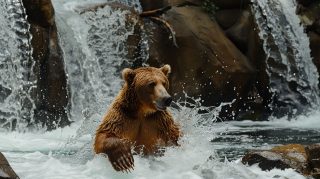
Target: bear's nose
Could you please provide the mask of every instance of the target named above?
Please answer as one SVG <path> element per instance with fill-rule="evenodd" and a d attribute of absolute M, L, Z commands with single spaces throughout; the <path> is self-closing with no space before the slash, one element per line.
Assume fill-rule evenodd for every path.
<path fill-rule="evenodd" d="M 164 97 L 163 101 L 164 101 L 165 106 L 170 106 L 170 105 L 172 101 L 172 97 L 170 96 L 166 96 L 168 97 Z"/>

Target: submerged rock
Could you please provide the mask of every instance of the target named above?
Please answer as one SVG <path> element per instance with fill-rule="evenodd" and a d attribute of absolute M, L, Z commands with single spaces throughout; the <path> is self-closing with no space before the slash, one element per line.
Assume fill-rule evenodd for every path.
<path fill-rule="evenodd" d="M 305 146 L 298 144 L 287 144 L 289 145 L 279 146 L 275 147 L 270 150 L 251 151 L 245 155 L 242 159 L 242 163 L 250 165 L 257 164 L 263 170 L 271 170 L 275 168 L 281 169 L 283 170 L 287 168 L 293 168 L 298 172 L 304 175 L 309 176 L 318 176 L 320 172 L 320 144 Z"/>
<path fill-rule="evenodd" d="M 35 62 L 34 72 L 37 78 L 37 88 L 34 92 L 33 95 L 36 107 L 34 116 L 36 123 L 40 123 L 45 126 L 50 130 L 58 127 L 62 127 L 70 124 L 68 117 L 69 97 L 66 72 L 65 71 L 62 48 L 60 48 L 57 29 L 55 24 L 54 11 L 52 4 L 50 0 L 22 0 L 28 16 L 27 20 L 31 24 L 30 31 L 32 35 L 33 58 Z"/>
<path fill-rule="evenodd" d="M 0 152 L 0 179 L 19 179 L 19 178 L 10 165 L 4 155 Z"/>

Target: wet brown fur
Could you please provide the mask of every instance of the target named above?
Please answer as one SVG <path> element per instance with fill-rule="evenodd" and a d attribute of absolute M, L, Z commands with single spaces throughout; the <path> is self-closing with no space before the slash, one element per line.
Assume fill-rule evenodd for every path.
<path fill-rule="evenodd" d="M 161 111 L 157 110 L 151 103 L 148 103 L 149 98 L 154 98 L 153 94 L 147 95 L 152 92 L 148 89 L 147 90 L 146 84 L 153 81 L 164 84 L 165 88 L 169 86 L 167 77 L 168 73 L 167 69 L 147 67 L 129 71 L 122 77 L 125 79 L 125 83 L 106 114 L 102 122 L 96 132 L 96 136 L 94 144 L 94 149 L 96 153 L 106 153 L 108 149 L 108 138 L 118 138 L 130 142 L 131 145 L 136 146 L 143 146 L 143 154 L 152 154 L 156 152 L 159 146 L 160 147 L 171 145 L 178 145 L 178 141 L 180 134 L 179 127 L 174 122 L 171 114 L 167 110 Z M 138 99 L 142 97 L 146 99 Z M 137 150 L 140 147 L 136 147 Z"/>

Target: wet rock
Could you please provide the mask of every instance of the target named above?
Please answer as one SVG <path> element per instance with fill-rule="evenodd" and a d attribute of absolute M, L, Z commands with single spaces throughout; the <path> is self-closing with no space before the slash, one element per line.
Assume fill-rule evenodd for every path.
<path fill-rule="evenodd" d="M 307 146 L 306 147 L 302 145 L 298 144 L 289 144 L 287 145 L 275 147 L 270 150 L 252 151 L 245 155 L 242 159 L 242 163 L 250 165 L 257 164 L 263 170 L 270 170 L 276 168 L 280 169 L 293 168 L 298 172 L 306 176 L 310 176 L 319 177 L 320 169 L 320 144 L 316 144 Z"/>
<path fill-rule="evenodd" d="M 256 152 L 251 152 L 245 155 L 246 156 L 242 158 L 242 163 L 250 165 L 257 164 L 263 170 L 271 170 L 275 168 L 281 169 L 283 170 L 290 167 L 288 164 L 283 161 L 282 160 L 282 156 L 279 154 L 274 153 L 269 151 L 254 151 Z"/>
<path fill-rule="evenodd" d="M 311 5 L 314 1 L 315 0 L 297 0 L 298 3 L 304 5 L 302 6 L 307 6 Z"/>
<path fill-rule="evenodd" d="M 229 28 L 237 22 L 242 13 L 243 12 L 239 9 L 224 9 L 222 10 L 218 10 L 215 14 L 215 18 L 216 20 L 222 28 L 223 29 L 225 30 Z"/>
<path fill-rule="evenodd" d="M 263 42 L 260 38 L 259 33 L 259 29 L 256 24 L 254 16 L 251 14 L 249 18 L 250 24 L 249 22 L 250 27 L 249 28 L 247 46 L 247 50 L 245 54 L 253 65 L 255 66 L 256 70 L 256 77 L 254 87 L 252 93 L 254 94 L 251 103 L 249 104 L 251 113 L 255 115 L 252 115 L 252 117 L 246 116 L 245 115 L 244 119 L 259 120 L 267 120 L 270 113 L 269 105 L 271 101 L 272 94 L 269 90 L 270 80 L 269 82 L 269 77 L 266 70 L 267 68 L 265 58 L 266 60 L 266 54 L 263 48 Z"/>
<path fill-rule="evenodd" d="M 4 155 L 0 152 L 0 179 L 19 179 L 19 178 L 12 168 L 11 167 Z"/>
<path fill-rule="evenodd" d="M 163 8 L 165 5 L 164 0 L 140 0 L 141 8 L 142 6 L 143 11 L 147 11 L 156 9 Z"/>
<path fill-rule="evenodd" d="M 320 1 L 316 1 L 306 7 L 300 7 L 297 12 L 299 15 L 301 21 L 306 27 L 308 32 L 309 31 L 313 31 L 319 34 L 320 34 Z"/>
<path fill-rule="evenodd" d="M 236 20 L 229 28 L 224 31 L 226 35 L 235 45 L 248 59 L 252 65 L 256 68 L 255 79 L 256 83 L 251 84 L 254 86 L 250 89 L 249 98 L 253 100 L 248 100 L 246 104 L 247 109 L 242 111 L 238 118 L 239 119 L 243 119 L 260 120 L 267 119 L 270 112 L 268 105 L 270 102 L 271 94 L 268 89 L 269 85 L 269 80 L 268 76 L 266 72 L 266 64 L 264 59 L 266 59 L 266 55 L 263 46 L 263 42 L 259 36 L 259 30 L 256 24 L 254 16 L 248 7 L 247 9 L 238 10 L 239 14 L 235 14 L 227 18 L 230 18 Z M 233 9 L 222 10 L 230 13 L 236 10 Z M 218 12 L 215 17 L 218 19 Z"/>
<path fill-rule="evenodd" d="M 211 0 L 215 5 L 222 9 L 238 9 L 247 7 L 251 2 L 249 1 L 251 0 Z"/>
<path fill-rule="evenodd" d="M 320 173 L 320 144 L 316 144 L 308 146 L 304 149 L 306 150 L 307 159 L 311 168 L 313 168 L 313 170 Z"/>
<path fill-rule="evenodd" d="M 319 73 L 320 71 L 320 44 L 319 46 L 320 42 L 320 35 L 314 32 L 309 32 L 308 34 L 310 42 L 311 56 L 313 57 L 313 61 L 316 66 L 318 70 Z M 320 82 L 320 79 L 319 80 Z M 320 86 L 320 83 L 319 84 Z"/>
<path fill-rule="evenodd" d="M 245 53 L 247 51 L 248 45 L 247 45 L 249 37 L 250 28 L 252 28 L 252 22 L 250 22 L 250 12 L 247 10 L 243 11 L 238 15 L 239 19 L 234 25 L 227 30 L 226 29 L 226 34 L 229 39 L 243 52 Z"/>
<path fill-rule="evenodd" d="M 188 3 L 196 5 L 201 6 L 203 0 L 140 0 L 141 8 L 142 6 L 143 11 L 148 11 L 163 8 L 167 6 L 175 6 L 180 5 L 186 3 Z"/>
<path fill-rule="evenodd" d="M 320 179 L 320 173 L 315 173 L 311 175 L 314 179 Z"/>
<path fill-rule="evenodd" d="M 67 82 L 63 58 L 63 54 L 59 44 L 58 34 L 54 18 L 54 10 L 50 0 L 22 0 L 28 16 L 28 21 L 31 25 L 30 31 L 32 35 L 33 58 L 35 62 L 34 72 L 37 78 L 37 89 L 35 90 L 33 95 L 35 99 L 35 121 L 45 126 L 50 130 L 56 127 L 62 127 L 71 123 L 68 118 L 69 98 Z M 42 110 L 47 112 L 44 114 L 53 114 L 46 116 L 40 115 L 39 113 L 43 114 Z"/>
<path fill-rule="evenodd" d="M 150 57 L 148 61 L 149 65 L 159 66 L 164 63 L 168 63 L 172 66 L 173 72 L 171 76 L 171 94 L 175 94 L 176 98 L 184 97 L 183 91 L 193 97 L 201 97 L 204 105 L 217 105 L 224 101 L 231 101 L 236 98 L 235 107 L 238 101 L 244 102 L 240 98 L 246 96 L 254 73 L 254 68 L 248 60 L 226 36 L 215 20 L 210 19 L 209 15 L 204 12 L 200 7 L 190 6 L 185 7 L 174 7 L 163 15 L 164 19 L 169 23 L 175 33 L 177 46 L 174 45 L 172 35 L 162 23 L 155 22 L 145 28 L 152 32 L 150 32 Z"/>
<path fill-rule="evenodd" d="M 301 173 L 306 174 L 310 173 L 309 172 L 308 164 L 307 159 L 306 151 L 304 146 L 299 144 L 287 144 L 289 145 L 279 146 L 275 147 L 270 150 L 273 152 L 282 155 L 283 159 L 283 161 L 289 165 L 290 167 L 295 169 Z"/>

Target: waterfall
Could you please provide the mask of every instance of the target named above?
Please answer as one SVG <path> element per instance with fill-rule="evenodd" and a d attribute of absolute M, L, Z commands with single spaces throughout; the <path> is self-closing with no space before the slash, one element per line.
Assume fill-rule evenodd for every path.
<path fill-rule="evenodd" d="M 253 0 L 253 11 L 255 15 L 256 21 L 260 31 L 259 35 L 263 42 L 263 46 L 264 50 L 267 55 L 266 63 L 267 65 L 267 71 L 270 81 L 270 90 L 273 94 L 274 103 L 273 110 L 277 112 L 282 112 L 289 113 L 302 112 L 309 107 L 315 107 L 319 104 L 318 73 L 310 55 L 309 39 L 304 30 L 296 13 L 297 3 L 293 0 Z"/>
<path fill-rule="evenodd" d="M 54 1 L 54 6 L 59 8 L 57 9 L 56 18 L 61 45 L 63 50 L 71 93 L 71 120 L 76 121 L 84 121 L 79 131 L 81 135 L 85 133 L 93 134 L 104 113 L 121 87 L 120 71 L 124 66 L 128 66 L 131 62 L 126 56 L 127 52 L 126 43 L 128 36 L 133 34 L 134 28 L 134 23 L 130 24 L 126 22 L 129 11 L 112 8 L 108 5 L 95 11 L 90 11 L 79 14 L 77 11 L 77 5 L 82 3 L 71 3 L 62 9 L 58 1 Z M 131 7 L 139 7 L 138 1 L 134 1 L 128 2 L 126 1 L 122 3 Z"/>
<path fill-rule="evenodd" d="M 31 96 L 36 82 L 32 72 L 33 65 L 32 56 L 31 37 L 29 31 L 30 26 L 27 21 L 25 10 L 22 4 L 21 0 L 2 1 L 0 3 L 0 22 L 2 27 L 0 30 L 0 101 L 0 129 L 6 129 L 10 130 L 15 129 L 20 130 L 24 130 L 28 123 L 32 122 L 33 116 L 34 103 Z"/>

